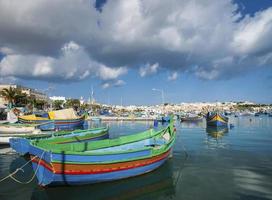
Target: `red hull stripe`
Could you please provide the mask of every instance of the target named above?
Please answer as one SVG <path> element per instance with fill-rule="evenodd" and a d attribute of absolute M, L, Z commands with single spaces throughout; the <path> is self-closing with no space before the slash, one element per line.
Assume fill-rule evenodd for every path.
<path fill-rule="evenodd" d="M 133 161 L 124 162 L 113 164 L 65 164 L 65 166 L 62 165 L 62 163 L 53 163 L 49 164 L 42 160 L 39 162 L 39 158 L 37 158 L 33 159 L 34 157 L 35 156 L 31 156 L 32 160 L 32 162 L 37 163 L 41 165 L 55 174 L 79 175 L 86 174 L 95 174 L 106 173 L 125 170 L 146 166 L 162 160 L 166 158 L 170 154 L 170 150 L 167 151 L 167 152 L 158 156 L 152 157 L 150 158 Z M 66 168 L 63 172 L 62 168 Z M 94 168 L 91 166 L 95 166 L 95 169 L 91 169 Z M 75 169 L 70 169 L 72 168 L 77 168 Z"/>

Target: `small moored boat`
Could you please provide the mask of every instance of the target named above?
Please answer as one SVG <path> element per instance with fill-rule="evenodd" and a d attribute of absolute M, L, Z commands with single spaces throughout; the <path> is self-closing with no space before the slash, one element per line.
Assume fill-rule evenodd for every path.
<path fill-rule="evenodd" d="M 41 140 L 42 141 L 33 141 L 30 147 L 30 151 L 33 168 L 33 170 L 37 172 L 38 183 L 43 186 L 50 185 L 72 185 L 87 184 L 121 179 L 140 175 L 154 170 L 163 164 L 169 156 L 175 140 L 175 132 L 172 122 L 168 126 L 160 130 L 156 131 L 152 129 L 133 135 L 123 136 L 119 138 L 102 140 L 98 141 L 56 145 L 49 145 Z"/>
<path fill-rule="evenodd" d="M 17 120 L 21 123 L 28 124 L 39 124 L 37 127 L 42 130 L 73 130 L 75 129 L 83 126 L 85 118 L 85 115 L 81 116 L 77 116 L 77 115 L 73 109 L 65 109 L 61 110 L 53 111 L 47 113 L 47 115 L 41 116 L 33 115 L 19 116 Z"/>
<path fill-rule="evenodd" d="M 203 117 L 198 115 L 189 113 L 190 114 L 186 114 L 185 116 L 180 117 L 180 121 L 183 122 L 191 122 L 202 121 L 203 119 Z"/>
<path fill-rule="evenodd" d="M 207 116 L 206 117 L 207 122 L 207 126 L 227 126 L 228 122 L 228 117 L 224 116 L 222 113 L 216 112 L 208 112 Z"/>

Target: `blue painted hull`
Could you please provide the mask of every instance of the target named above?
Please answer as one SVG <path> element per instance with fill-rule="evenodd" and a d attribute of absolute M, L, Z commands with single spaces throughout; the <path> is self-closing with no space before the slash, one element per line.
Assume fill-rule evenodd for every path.
<path fill-rule="evenodd" d="M 83 119 L 78 119 L 76 120 L 59 120 L 49 121 L 45 123 L 38 125 L 37 124 L 37 129 L 38 128 L 43 131 L 56 130 L 73 130 L 77 128 L 83 127 L 85 120 Z"/>
<path fill-rule="evenodd" d="M 207 126 L 227 126 L 227 122 L 217 121 L 210 121 L 212 122 L 207 122 Z"/>
<path fill-rule="evenodd" d="M 55 174 L 53 173 L 49 170 L 41 165 L 40 164 L 37 173 L 38 183 L 43 186 L 48 185 L 76 185 L 89 184 L 108 181 L 112 181 L 127 178 L 144 174 L 154 170 L 161 166 L 168 159 L 166 158 L 164 159 L 159 161 L 155 163 L 141 167 L 139 167 L 131 169 L 105 173 L 99 174 L 93 174 L 75 175 Z M 36 163 L 32 163 L 32 164 L 34 171 L 36 170 L 38 165 Z"/>

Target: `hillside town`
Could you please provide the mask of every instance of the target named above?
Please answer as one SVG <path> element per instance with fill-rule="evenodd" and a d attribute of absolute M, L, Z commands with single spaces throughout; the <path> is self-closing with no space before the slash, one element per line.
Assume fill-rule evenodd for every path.
<path fill-rule="evenodd" d="M 99 116 L 101 115 L 126 117 L 135 118 L 137 117 L 148 118 L 159 115 L 173 113 L 173 114 L 192 113 L 205 115 L 208 111 L 212 111 L 216 110 L 220 111 L 233 113 L 240 112 L 256 112 L 269 113 L 272 109 L 272 105 L 261 104 L 257 104 L 253 102 L 246 101 L 242 102 L 201 102 L 181 103 L 177 104 L 167 103 L 155 105 L 110 105 L 97 102 L 93 96 L 88 99 L 90 100 L 84 100 L 82 97 L 78 99 L 74 98 L 67 98 L 63 96 L 49 96 L 45 93 L 36 89 L 14 84 L 1 84 L 0 89 L 1 93 L 0 98 L 1 119 L 5 119 L 5 110 L 11 107 L 18 109 L 18 112 L 22 114 L 27 114 L 37 112 L 55 110 L 59 110 L 65 108 L 73 108 L 79 112 L 88 112 L 89 116 Z"/>

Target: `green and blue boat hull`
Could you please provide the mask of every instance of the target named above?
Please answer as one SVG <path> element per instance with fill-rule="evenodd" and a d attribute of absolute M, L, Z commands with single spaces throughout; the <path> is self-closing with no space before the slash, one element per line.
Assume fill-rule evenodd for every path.
<path fill-rule="evenodd" d="M 124 136 L 118 139 L 113 139 L 103 140 L 91 143 L 71 144 L 62 146 L 52 147 L 48 150 L 45 145 L 31 144 L 30 151 L 34 171 L 37 171 L 37 176 L 39 184 L 43 186 L 50 185 L 71 185 L 88 184 L 100 182 L 117 180 L 140 175 L 154 170 L 163 164 L 167 159 L 170 153 L 175 140 L 175 135 L 173 127 L 159 132 L 160 137 L 152 132 L 139 135 L 140 140 L 133 136 Z"/>

